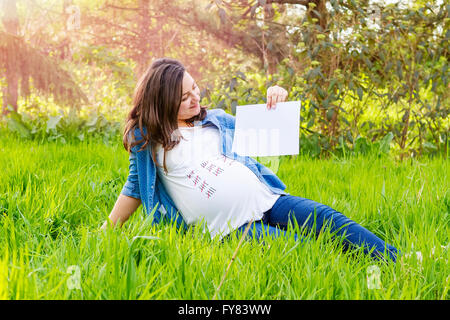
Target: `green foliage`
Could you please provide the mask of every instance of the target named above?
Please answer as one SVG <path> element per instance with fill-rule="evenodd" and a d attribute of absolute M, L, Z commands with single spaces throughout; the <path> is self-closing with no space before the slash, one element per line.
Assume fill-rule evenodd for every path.
<path fill-rule="evenodd" d="M 26 113 L 19 113 L 15 111 L 9 106 L 10 113 L 6 116 L 5 121 L 9 130 L 21 138 L 40 141 L 56 141 L 63 144 L 70 142 L 83 141 L 88 138 L 93 139 L 99 139 L 103 141 L 107 144 L 116 143 L 121 131 L 120 123 L 106 120 L 103 114 L 99 113 L 92 113 L 85 119 L 78 116 L 76 109 L 70 109 L 67 115 L 61 108 L 59 114 L 54 116 L 45 114 L 40 114 L 36 116 L 31 116 Z"/>
<path fill-rule="evenodd" d="M 381 155 L 387 151 L 401 157 L 428 154 L 448 154 L 449 110 L 450 101 L 448 56 L 449 48 L 449 6 L 442 2 L 416 2 L 406 5 L 394 4 L 383 6 L 367 1 L 334 0 L 330 1 L 305 1 L 306 5 L 292 5 L 289 9 L 301 7 L 306 10 L 288 10 L 288 5 L 267 4 L 263 11 L 261 0 L 250 5 L 250 19 L 243 19 L 227 6 L 208 4 L 206 10 L 217 7 L 217 19 L 213 22 L 193 11 L 192 27 L 202 27 L 202 41 L 192 41 L 197 33 L 179 35 L 175 25 L 164 24 L 156 34 L 150 52 L 134 55 L 136 48 L 126 48 L 126 33 L 117 35 L 105 33 L 105 38 L 119 37 L 123 40 L 110 46 L 100 38 L 95 41 L 72 41 L 73 60 L 60 62 L 67 69 L 71 69 L 76 82 L 89 99 L 90 104 L 81 106 L 73 100 L 71 106 L 79 109 L 79 118 L 87 119 L 93 114 L 100 114 L 116 121 L 123 121 L 129 108 L 135 83 L 133 69 L 159 52 L 178 58 L 188 66 L 188 70 L 203 76 L 196 78 L 201 88 L 202 104 L 208 104 L 212 108 L 222 108 L 234 115 L 237 105 L 265 103 L 267 87 L 277 84 L 287 89 L 289 93 L 288 100 L 301 100 L 301 152 L 315 156 L 346 155 L 350 152 L 365 153 L 374 145 Z M 45 127 L 43 135 L 53 134 L 54 139 L 63 140 L 55 131 L 64 127 L 64 119 L 52 112 L 52 118 L 44 113 L 50 103 L 54 112 L 59 108 L 47 100 L 37 99 L 31 95 L 30 102 L 22 101 L 22 118 L 12 114 L 8 127 L 24 137 L 35 136 L 38 130 L 28 126 L 27 114 L 36 121 L 27 108 L 34 106 L 43 110 Z M 125 25 L 114 25 L 121 30 L 135 30 L 132 10 L 129 15 L 117 17 Z M 158 48 L 156 39 L 168 35 L 179 46 Z M 181 8 L 170 13 L 162 10 L 161 14 L 187 22 L 176 14 L 186 8 L 198 10 L 187 5 L 175 4 Z M 266 64 L 257 66 L 263 52 L 274 68 L 269 75 Z M 95 20 L 86 24 L 88 33 L 99 28 L 105 32 L 104 26 L 95 26 Z M 388 150 L 382 139 L 392 134 Z M 261 17 L 266 12 L 264 25 L 253 19 Z M 233 28 L 228 29 L 224 21 L 236 22 Z M 209 22 L 222 24 L 220 29 L 212 28 Z M 261 48 L 262 31 L 266 42 Z M 32 82 L 29 91 L 37 93 Z M 95 8 L 84 3 L 87 11 Z"/>
<path fill-rule="evenodd" d="M 234 70 L 235 72 L 234 76 L 230 78 L 225 76 L 215 81 L 213 85 L 208 85 L 201 93 L 202 99 L 213 108 L 221 108 L 234 115 L 236 114 L 236 106 L 240 105 L 261 103 L 262 100 L 265 100 L 264 95 L 267 88 L 265 86 L 265 80 L 260 74 L 254 73 L 245 74 L 238 70 Z"/>
<path fill-rule="evenodd" d="M 320 111 L 311 100 L 306 99 L 304 87 L 300 84 L 290 88 L 282 84 L 289 92 L 288 100 L 301 100 L 300 143 L 300 152 L 314 157 L 327 155 L 331 152 L 337 155 L 343 155 L 344 151 L 364 154 L 370 149 L 376 150 L 382 155 L 393 151 L 395 155 L 400 155 L 402 151 L 400 147 L 401 130 L 404 122 L 396 110 L 402 107 L 405 100 L 401 99 L 398 103 L 392 103 L 387 94 L 361 93 L 361 98 L 355 98 L 348 95 L 344 97 L 340 106 L 341 113 L 338 119 L 341 132 L 337 137 L 332 137 L 336 143 L 331 145 L 329 137 L 321 132 L 321 118 L 316 114 Z M 289 70 L 280 68 L 281 72 L 266 84 L 265 75 L 254 73 L 245 74 L 237 70 L 231 78 L 224 77 L 213 86 L 209 84 L 202 92 L 203 102 L 215 108 L 222 108 L 234 116 L 237 105 L 257 104 L 266 102 L 265 94 L 268 86 L 280 83 L 289 76 Z M 423 154 L 446 154 L 450 121 L 447 116 L 449 109 L 438 105 L 438 112 L 428 104 L 429 114 L 424 114 L 424 107 L 416 104 L 411 110 L 414 121 L 409 122 L 409 132 L 406 146 L 409 147 L 410 156 L 417 156 Z M 419 89 L 422 97 L 428 101 L 434 97 L 430 87 Z M 329 121 L 335 109 L 328 109 L 327 115 Z"/>
<path fill-rule="evenodd" d="M 134 73 L 132 67 L 132 63 L 123 57 L 123 53 L 118 50 L 109 49 L 104 46 L 95 46 L 92 45 L 88 46 L 80 46 L 77 52 L 74 53 L 73 58 L 74 62 L 79 63 L 87 64 L 91 67 L 96 67 L 109 76 L 109 80 L 113 82 L 115 88 L 121 90 L 121 94 L 125 95 L 134 89 L 135 85 Z"/>
<path fill-rule="evenodd" d="M 305 15 L 294 15 L 292 19 L 286 18 L 276 23 L 285 23 L 291 29 L 283 43 L 276 48 L 268 46 L 266 54 L 278 57 L 285 48 L 289 48 L 289 54 L 276 65 L 277 70 L 267 78 L 262 70 L 258 73 L 265 81 L 262 88 L 253 82 L 242 81 L 236 92 L 238 99 L 231 95 L 215 96 L 211 103 L 228 108 L 233 114 L 234 104 L 242 99 L 244 103 L 253 103 L 246 93 L 250 89 L 260 89 L 254 94 L 260 102 L 266 88 L 275 83 L 284 87 L 289 91 L 289 100 L 302 100 L 302 120 L 307 124 L 306 129 L 318 135 L 315 139 L 324 154 L 347 143 L 354 147 L 354 139 L 359 135 L 375 142 L 391 132 L 394 151 L 401 156 L 414 156 L 432 151 L 446 154 L 448 150 L 449 114 L 450 97 L 448 88 L 450 71 L 448 60 L 450 34 L 449 29 L 449 6 L 442 2 L 416 2 L 405 5 L 397 3 L 385 6 L 365 1 L 335 1 L 327 2 L 330 6 L 322 5 L 327 1 L 317 2 L 307 1 Z M 234 79 L 241 78 L 236 71 L 227 80 L 223 81 L 218 91 L 235 88 Z M 275 37 L 280 38 L 269 21 L 270 28 L 261 28 L 269 42 Z M 385 121 L 373 121 L 377 114 L 382 114 Z M 366 115 L 370 118 L 363 121 L 359 120 Z M 281 13 L 286 8 L 277 8 Z M 391 116 L 393 109 L 396 114 Z"/>

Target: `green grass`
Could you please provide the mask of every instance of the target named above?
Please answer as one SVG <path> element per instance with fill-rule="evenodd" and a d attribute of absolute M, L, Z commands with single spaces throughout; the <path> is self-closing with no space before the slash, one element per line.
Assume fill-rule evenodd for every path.
<path fill-rule="evenodd" d="M 223 242 L 212 240 L 198 228 L 191 228 L 185 233 L 180 233 L 170 224 L 152 226 L 141 207 L 122 228 L 100 232 L 99 228 L 109 214 L 128 174 L 128 155 L 121 145 L 108 146 L 94 141 L 67 145 L 22 141 L 2 131 L 0 142 L 0 298 L 7 299 L 212 299 L 239 241 L 236 237 Z M 344 253 L 326 231 L 305 244 L 295 242 L 292 236 L 284 238 L 244 241 L 218 294 L 218 299 L 448 299 L 450 281 L 448 261 L 449 250 L 441 247 L 449 244 L 449 215 L 450 199 L 448 182 L 449 162 L 443 158 L 410 160 L 398 164 L 389 158 L 364 157 L 324 160 L 314 160 L 300 156 L 283 158 L 277 174 L 285 183 L 290 194 L 312 199 L 330 206 L 367 228 L 405 253 L 422 251 L 422 262 L 413 256 L 395 264 L 386 264 L 372 260 L 358 250 Z M 380 289 L 368 288 L 368 268 L 374 265 L 380 269 Z M 80 283 L 80 289 L 73 287 L 72 283 Z M 76 266 L 71 274 L 70 266 Z"/>

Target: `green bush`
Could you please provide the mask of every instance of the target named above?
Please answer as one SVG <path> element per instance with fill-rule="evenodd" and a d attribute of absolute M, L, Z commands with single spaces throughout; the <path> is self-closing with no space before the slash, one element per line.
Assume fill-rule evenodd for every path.
<path fill-rule="evenodd" d="M 83 141 L 88 138 L 97 139 L 101 139 L 104 143 L 109 144 L 117 139 L 121 134 L 121 124 L 115 121 L 107 120 L 103 114 L 93 112 L 85 119 L 78 116 L 76 109 L 70 109 L 67 115 L 61 108 L 59 114 L 55 116 L 44 114 L 40 114 L 32 116 L 26 113 L 19 113 L 9 107 L 10 113 L 4 118 L 8 129 L 23 139 L 27 139 L 41 141 L 56 141 L 64 144 L 69 142 Z"/>

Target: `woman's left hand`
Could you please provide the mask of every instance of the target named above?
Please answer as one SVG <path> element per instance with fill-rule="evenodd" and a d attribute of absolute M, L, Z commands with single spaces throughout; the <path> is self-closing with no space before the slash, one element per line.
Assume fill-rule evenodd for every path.
<path fill-rule="evenodd" d="M 275 109 L 277 101 L 278 102 L 285 102 L 288 95 L 288 92 L 283 88 L 277 85 L 274 86 L 272 86 L 267 89 L 267 109 L 271 110 L 271 108 Z"/>

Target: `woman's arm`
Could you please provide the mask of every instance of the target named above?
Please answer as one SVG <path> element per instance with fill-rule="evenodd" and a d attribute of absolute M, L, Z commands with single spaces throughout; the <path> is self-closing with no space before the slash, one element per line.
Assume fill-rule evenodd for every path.
<path fill-rule="evenodd" d="M 136 198 L 131 197 L 120 194 L 109 216 L 109 219 L 102 225 L 101 229 L 105 229 L 109 225 L 115 226 L 118 221 L 120 228 L 124 222 L 128 220 L 128 219 L 137 209 L 141 205 L 141 200 Z"/>

